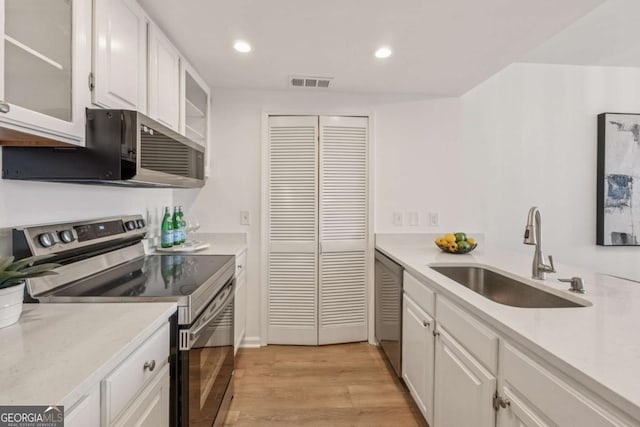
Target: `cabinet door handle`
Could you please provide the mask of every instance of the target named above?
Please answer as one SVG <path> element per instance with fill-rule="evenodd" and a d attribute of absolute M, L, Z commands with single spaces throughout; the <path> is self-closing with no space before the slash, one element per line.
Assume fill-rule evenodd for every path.
<path fill-rule="evenodd" d="M 434 331 L 433 333 L 434 337 L 436 337 L 440 336 L 440 332 L 438 331 Z"/>
<path fill-rule="evenodd" d="M 423 326 L 426 327 L 430 327 L 430 322 L 429 322 L 425 320 L 423 320 Z"/>
<path fill-rule="evenodd" d="M 0 113 L 8 113 L 10 110 L 10 104 L 4 101 L 0 101 Z"/>
<path fill-rule="evenodd" d="M 143 370 L 147 370 L 147 369 L 151 372 L 155 369 L 156 365 L 155 359 L 150 361 L 146 361 L 143 367 Z"/>
<path fill-rule="evenodd" d="M 494 395 L 493 400 L 493 406 L 494 410 L 498 411 L 500 408 L 505 409 L 511 406 L 511 401 L 507 398 L 502 397 L 497 391 Z"/>

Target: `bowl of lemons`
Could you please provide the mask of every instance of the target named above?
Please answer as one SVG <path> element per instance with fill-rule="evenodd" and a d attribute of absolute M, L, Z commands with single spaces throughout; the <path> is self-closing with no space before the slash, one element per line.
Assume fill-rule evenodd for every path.
<path fill-rule="evenodd" d="M 477 242 L 472 238 L 467 236 L 466 233 L 460 232 L 455 233 L 448 233 L 441 237 L 436 238 L 435 243 L 442 251 L 453 254 L 465 254 L 474 250 L 477 246 Z"/>

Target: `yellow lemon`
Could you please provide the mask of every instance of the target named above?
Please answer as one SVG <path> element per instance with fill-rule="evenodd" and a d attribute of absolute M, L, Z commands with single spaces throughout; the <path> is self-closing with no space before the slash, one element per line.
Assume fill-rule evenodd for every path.
<path fill-rule="evenodd" d="M 448 246 L 449 251 L 452 252 L 457 252 L 458 248 L 458 245 L 454 242 L 455 243 L 450 243 Z"/>
<path fill-rule="evenodd" d="M 435 241 L 435 243 L 439 246 L 443 246 L 446 242 L 444 238 L 442 237 L 438 237 Z"/>
<path fill-rule="evenodd" d="M 456 238 L 454 234 L 448 233 L 449 234 L 445 234 L 444 239 L 449 243 L 454 243 L 456 242 Z"/>
<path fill-rule="evenodd" d="M 467 243 L 468 241 L 469 245 L 474 246 L 476 243 L 475 239 L 471 238 L 467 238 Z"/>

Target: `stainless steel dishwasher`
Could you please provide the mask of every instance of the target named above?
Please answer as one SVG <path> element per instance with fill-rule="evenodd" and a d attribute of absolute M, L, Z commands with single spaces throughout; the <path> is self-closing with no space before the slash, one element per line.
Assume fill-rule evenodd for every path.
<path fill-rule="evenodd" d="M 382 253 L 376 250 L 375 257 L 375 335 L 377 340 L 397 375 L 401 379 L 402 339 L 402 299 L 403 277 L 403 268 Z"/>

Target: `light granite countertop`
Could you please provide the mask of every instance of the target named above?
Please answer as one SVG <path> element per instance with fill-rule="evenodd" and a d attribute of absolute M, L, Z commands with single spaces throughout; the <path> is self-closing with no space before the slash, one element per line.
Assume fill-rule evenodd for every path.
<path fill-rule="evenodd" d="M 176 310 L 176 303 L 156 303 L 62 304 L 25 304 L 20 320 L 16 324 L 0 329 L 0 404 L 69 405 L 73 404 L 118 365 L 154 332 L 165 323 Z"/>
<path fill-rule="evenodd" d="M 549 275 L 546 281 L 530 280 L 533 249 L 530 256 L 481 247 L 467 255 L 444 254 L 435 246 L 431 235 L 392 235 L 378 234 L 376 238 L 376 248 L 397 262 L 418 279 L 425 279 L 434 284 L 437 292 L 462 306 L 505 336 L 528 348 L 640 421 L 640 289 L 640 284 L 556 262 L 557 273 Z M 535 309 L 511 307 L 494 302 L 440 274 L 428 266 L 447 264 L 486 266 L 566 298 L 585 303 L 588 307 Z M 585 282 L 586 293 L 578 296 L 568 291 L 568 284 L 558 282 L 558 277 L 566 278 L 579 275 Z"/>

